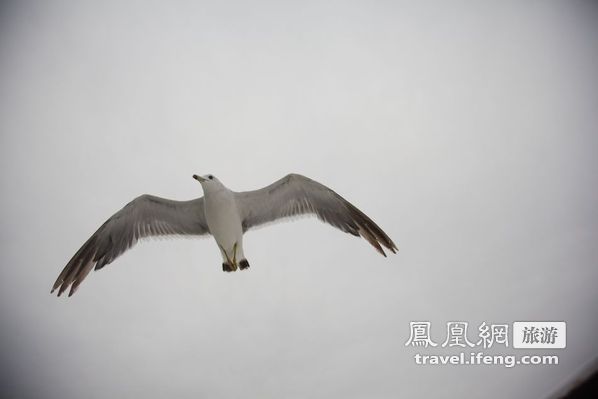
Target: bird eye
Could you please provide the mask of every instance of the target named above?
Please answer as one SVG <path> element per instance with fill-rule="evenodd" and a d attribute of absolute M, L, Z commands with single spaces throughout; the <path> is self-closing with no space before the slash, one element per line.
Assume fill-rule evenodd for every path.
<path fill-rule="evenodd" d="M 213 179 L 213 175 L 209 175 L 208 177 L 211 181 Z"/>

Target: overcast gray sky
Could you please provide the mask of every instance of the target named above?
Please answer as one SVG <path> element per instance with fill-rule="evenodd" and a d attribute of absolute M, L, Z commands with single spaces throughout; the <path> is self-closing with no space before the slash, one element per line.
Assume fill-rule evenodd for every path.
<path fill-rule="evenodd" d="M 98 2 L 2 2 L 0 17 L 0 167 L 2 228 L 0 235 L 1 390 L 4 397 L 35 398 L 176 397 L 245 398 L 545 397 L 598 355 L 596 304 L 598 221 L 597 207 L 598 13 L 592 2 L 311 2 Z M 57 298 L 48 294 L 54 279 L 74 252 L 104 220 L 136 196 L 145 193 L 185 200 L 203 195 L 192 173 L 213 173 L 235 191 L 264 186 L 290 172 L 302 173 L 330 186 L 377 221 L 401 248 L 398 256 L 380 257 L 367 243 L 308 218 L 253 231 L 245 237 L 245 253 L 252 266 L 248 272 L 223 274 L 220 255 L 213 239 L 149 241 L 140 244 L 100 272 L 92 273 L 72 299 Z M 510 323 L 521 320 L 563 320 L 568 322 L 568 345 L 556 366 L 471 366 L 425 367 L 414 364 L 415 348 L 405 347 L 411 321 L 430 320 L 434 339 L 442 342 L 446 321 L 468 320 L 474 333 L 479 323 Z M 450 350 L 436 349 L 421 353 L 444 354 Z"/>

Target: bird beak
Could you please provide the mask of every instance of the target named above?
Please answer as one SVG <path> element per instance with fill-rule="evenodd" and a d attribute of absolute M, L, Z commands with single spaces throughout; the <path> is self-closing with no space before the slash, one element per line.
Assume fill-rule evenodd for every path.
<path fill-rule="evenodd" d="M 202 182 L 206 181 L 206 179 L 202 177 L 195 174 L 193 176 L 194 180 L 195 179 L 201 183 Z"/>

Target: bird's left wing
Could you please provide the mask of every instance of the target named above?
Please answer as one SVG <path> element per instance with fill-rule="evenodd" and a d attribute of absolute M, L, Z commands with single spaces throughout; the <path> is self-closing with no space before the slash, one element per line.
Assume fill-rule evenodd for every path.
<path fill-rule="evenodd" d="M 284 218 L 300 215 L 313 214 L 321 220 L 347 233 L 365 238 L 378 252 L 385 256 L 382 245 L 395 254 L 397 247 L 384 231 L 366 215 L 357 208 L 331 189 L 313 180 L 299 174 L 289 174 L 283 178 L 259 190 L 235 193 L 244 231 L 256 226 Z"/>
<path fill-rule="evenodd" d="M 64 268 L 53 285 L 52 292 L 59 288 L 59 296 L 72 284 L 69 296 L 73 294 L 79 285 L 93 268 L 97 270 L 110 263 L 131 247 L 141 238 L 152 236 L 173 235 L 203 235 L 209 232 L 204 212 L 203 197 L 188 201 L 176 201 L 145 194 L 135 199 L 111 217 L 90 237 L 76 253 Z"/>

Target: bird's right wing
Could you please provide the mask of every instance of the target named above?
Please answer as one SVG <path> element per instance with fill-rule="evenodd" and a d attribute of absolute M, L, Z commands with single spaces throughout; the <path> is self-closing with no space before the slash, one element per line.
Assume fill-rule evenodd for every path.
<path fill-rule="evenodd" d="M 188 201 L 175 201 L 148 195 L 142 195 L 132 201 L 111 217 L 90 237 L 76 253 L 64 268 L 53 285 L 52 292 L 58 288 L 59 296 L 72 284 L 69 296 L 73 294 L 79 285 L 93 268 L 97 270 L 110 263 L 131 247 L 141 238 L 152 236 L 173 235 L 201 235 L 209 233 L 204 212 L 203 197 Z"/>
<path fill-rule="evenodd" d="M 236 198 L 242 220 L 243 230 L 245 231 L 253 227 L 278 220 L 300 215 L 314 215 L 322 221 L 342 231 L 366 239 L 379 253 L 386 256 L 382 246 L 394 253 L 397 249 L 396 245 L 382 229 L 369 217 L 330 188 L 318 182 L 298 174 L 290 174 L 262 189 L 251 191 L 236 193 Z"/>

